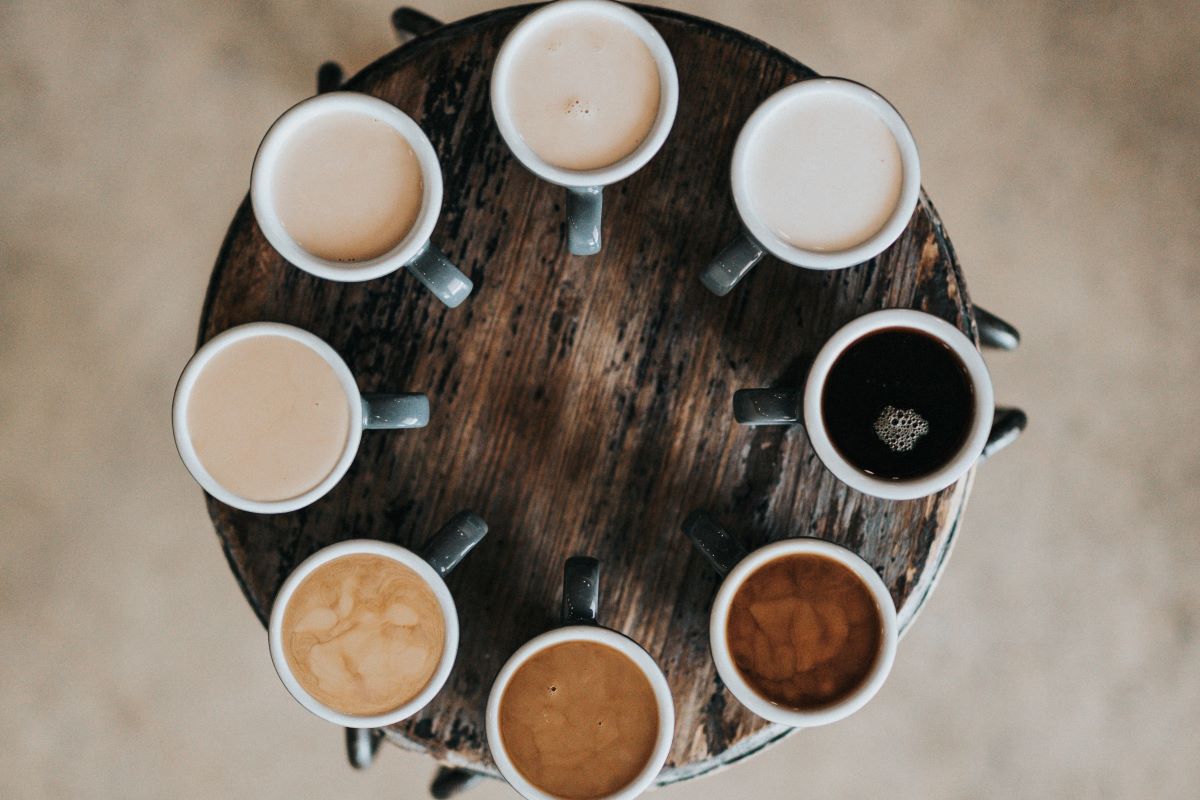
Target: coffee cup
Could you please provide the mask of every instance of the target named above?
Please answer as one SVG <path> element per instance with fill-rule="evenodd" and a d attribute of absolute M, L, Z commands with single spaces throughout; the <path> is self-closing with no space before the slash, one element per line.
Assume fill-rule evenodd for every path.
<path fill-rule="evenodd" d="M 424 394 L 361 394 L 349 368 L 332 347 L 312 333 L 288 324 L 257 322 L 237 326 L 218 334 L 197 350 L 184 369 L 175 390 L 172 412 L 173 432 L 178 452 L 188 470 L 205 491 L 231 507 L 258 513 L 283 513 L 307 506 L 326 494 L 345 474 L 356 455 L 363 429 L 421 428 L 429 422 L 429 400 Z"/>
<path fill-rule="evenodd" d="M 733 412 L 738 423 L 751 426 L 804 424 L 811 445 L 827 469 L 848 486 L 869 495 L 892 500 L 915 499 L 939 491 L 961 478 L 979 459 L 989 445 L 1024 428 L 1024 415 L 1019 412 L 1019 424 L 992 427 L 995 410 L 991 378 L 976 345 L 953 325 L 927 312 L 907 309 L 887 309 L 863 315 L 846 324 L 822 345 L 811 365 L 803 388 L 741 389 L 733 395 Z"/>
<path fill-rule="evenodd" d="M 813 78 L 791 84 L 767 98 L 746 120 L 735 145 L 730 170 L 733 198 L 744 229 L 705 267 L 700 280 L 718 297 L 729 293 L 767 253 L 792 265 L 821 271 L 853 266 L 874 257 L 896 241 L 909 222 L 918 200 L 920 185 L 919 156 L 910 130 L 896 109 L 872 89 L 845 79 Z"/>
<path fill-rule="evenodd" d="M 272 661 L 282 683 L 302 706 L 327 721 L 355 729 L 378 728 L 408 718 L 426 706 L 444 686 L 456 659 L 459 639 L 458 611 L 444 578 L 487 533 L 488 525 L 475 513 L 461 511 L 418 552 L 391 543 L 369 539 L 346 540 L 321 549 L 300 563 L 285 581 L 275 598 L 268 626 L 268 640 Z"/>
<path fill-rule="evenodd" d="M 493 684 L 486 708 L 486 734 L 491 754 L 501 774 L 527 800 L 555 800 L 562 797 L 609 798 L 623 800 L 637 796 L 654 782 L 669 753 L 674 731 L 673 698 L 663 672 L 647 652 L 626 636 L 598 625 L 599 597 L 599 561 L 585 557 L 572 557 L 565 564 L 561 627 L 537 636 L 519 648 L 503 666 Z"/>
<path fill-rule="evenodd" d="M 874 569 L 857 554 L 831 542 L 810 538 L 785 539 L 749 551 L 705 512 L 695 511 L 686 519 L 681 528 L 723 578 L 713 602 L 709 627 L 710 649 L 720 678 L 732 694 L 753 713 L 772 722 L 793 727 L 816 727 L 841 720 L 863 707 L 882 687 L 894 662 L 898 636 L 896 610 L 887 587 Z"/>
<path fill-rule="evenodd" d="M 334 91 L 304 100 L 286 111 L 269 129 L 258 150 L 252 167 L 250 195 L 255 218 L 268 242 L 291 264 L 317 277 L 346 282 L 371 280 L 405 268 L 448 307 L 456 307 L 472 292 L 472 282 L 429 240 L 441 210 L 443 191 L 441 168 L 429 139 L 414 120 L 394 106 L 378 98 L 356 92 Z"/>
<path fill-rule="evenodd" d="M 645 18 L 626 6 L 606 0 L 558 0 L 526 16 L 507 36 L 497 56 L 491 79 L 491 103 L 498 129 L 514 155 L 536 176 L 567 189 L 567 225 L 569 252 L 576 255 L 592 255 L 601 249 L 602 189 L 628 177 L 647 163 L 662 146 L 672 126 L 678 103 L 678 79 L 673 58 L 662 36 Z"/>

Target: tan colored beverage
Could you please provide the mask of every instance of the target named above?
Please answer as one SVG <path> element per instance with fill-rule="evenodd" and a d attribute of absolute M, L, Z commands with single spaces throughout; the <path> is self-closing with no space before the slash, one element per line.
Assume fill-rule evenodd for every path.
<path fill-rule="evenodd" d="M 282 624 L 283 649 L 289 667 L 300 686 L 319 702 L 340 713 L 358 716 L 372 716 L 392 711 L 417 696 L 434 675 L 443 653 L 446 633 L 442 610 L 430 586 L 413 570 L 393 559 L 373 554 L 356 554 L 336 558 L 318 567 L 300 583 L 288 601 Z"/>
<path fill-rule="evenodd" d="M 883 639 L 883 620 L 871 591 L 853 571 L 834 559 L 808 553 L 782 556 L 764 564 L 746 579 L 734 596 L 729 611 L 726 634 L 731 657 L 742 678 L 762 697 L 787 709 L 810 710 L 836 703 L 857 690 L 868 677 L 880 652 Z"/>
<path fill-rule="evenodd" d="M 514 765 L 529 782 L 545 792 L 563 798 L 583 799 L 606 797 L 631 784 L 646 767 L 655 748 L 659 730 L 658 704 L 653 690 L 643 671 L 628 657 L 611 646 L 586 641 L 570 641 L 548 647 L 525 661 L 510 679 L 500 703 L 499 720 L 503 744 Z"/>
<path fill-rule="evenodd" d="M 345 389 L 331 365 L 311 348 L 294 339 L 279 335 L 261 335 L 239 340 L 221 349 L 204 365 L 190 393 L 187 408 L 187 430 L 198 460 L 214 480 L 230 492 L 251 501 L 273 502 L 296 497 L 316 487 L 335 469 L 347 445 L 351 415 Z"/>
<path fill-rule="evenodd" d="M 277 166 L 273 190 L 274 203 L 280 222 L 292 238 L 311 255 L 332 261 L 357 262 L 383 255 L 398 245 L 412 229 L 422 205 L 424 190 L 421 166 L 409 142 L 393 126 L 362 112 L 327 113 L 310 121 L 287 141 Z"/>
<path fill-rule="evenodd" d="M 507 100 L 521 138 L 545 162 L 564 169 L 584 171 L 606 167 L 633 153 L 652 131 L 660 106 L 660 75 L 655 59 L 642 39 L 628 27 L 604 14 L 583 12 L 563 20 L 547 22 L 532 34 L 514 58 Z"/>
<path fill-rule="evenodd" d="M 831 92 L 797 95 L 772 113 L 755 135 L 745 174 L 755 213 L 774 234 L 791 245 L 813 251 L 837 251 L 851 248 L 874 236 L 888 222 L 899 200 L 903 175 L 901 155 L 895 137 L 876 111 L 859 99 Z"/>

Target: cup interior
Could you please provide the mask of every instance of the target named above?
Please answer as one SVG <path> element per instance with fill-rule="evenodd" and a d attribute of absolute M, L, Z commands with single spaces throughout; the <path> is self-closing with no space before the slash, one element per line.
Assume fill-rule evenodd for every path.
<path fill-rule="evenodd" d="M 769 97 L 749 117 L 738 137 L 731 162 L 731 178 L 735 203 L 745 227 L 754 238 L 776 257 L 791 264 L 812 269 L 839 269 L 859 264 L 877 255 L 893 243 L 905 229 L 917 204 L 920 188 L 920 169 L 918 152 L 911 131 L 897 110 L 884 98 L 866 86 L 845 79 L 833 78 L 810 78 L 787 86 Z M 842 250 L 826 251 L 801 248 L 781 238 L 757 216 L 747 175 L 748 163 L 755 153 L 760 132 L 772 122 L 775 115 L 793 101 L 822 94 L 853 99 L 870 107 L 887 127 L 895 139 L 901 158 L 902 177 L 899 197 L 890 215 L 877 232 L 855 245 Z"/>
<path fill-rule="evenodd" d="M 826 467 L 843 482 L 860 492 L 887 499 L 899 500 L 920 498 L 945 488 L 959 479 L 974 465 L 987 442 L 994 413 L 994 397 L 990 376 L 982 357 L 972 341 L 950 323 L 928 313 L 909 309 L 886 309 L 858 317 L 837 331 L 822 347 L 811 366 L 806 383 L 803 401 L 804 420 L 810 443 Z M 846 460 L 831 441 L 826 429 L 822 409 L 822 397 L 825 381 L 840 355 L 852 344 L 872 332 L 892 328 L 905 328 L 919 331 L 940 341 L 950 348 L 964 366 L 973 387 L 974 405 L 971 424 L 966 437 L 957 452 L 935 471 L 912 479 L 888 480 L 865 473 Z"/>
<path fill-rule="evenodd" d="M 195 353 L 186 365 L 175 390 L 172 409 L 173 434 L 180 457 L 195 479 L 207 493 L 224 503 L 238 509 L 259 513 L 280 513 L 294 510 L 312 503 L 332 489 L 350 467 L 358 448 L 362 429 L 362 401 L 354 376 L 336 351 L 317 336 L 297 327 L 278 323 L 258 322 L 234 327 L 212 338 Z M 228 489 L 214 478 L 205 467 L 194 448 L 188 426 L 188 406 L 191 393 L 200 375 L 214 356 L 232 344 L 259 336 L 282 336 L 304 344 L 324 359 L 335 372 L 344 390 L 350 413 L 349 430 L 345 449 L 332 471 L 318 484 L 302 494 L 282 500 L 265 502 L 241 497 Z"/>
<path fill-rule="evenodd" d="M 459 629 L 456 607 L 450 591 L 438 573 L 417 554 L 401 546 L 376 540 L 357 539 L 340 542 L 321 549 L 297 566 L 281 587 L 274 601 L 268 626 L 269 647 L 274 668 L 288 691 L 302 706 L 323 719 L 346 727 L 361 728 L 375 728 L 395 723 L 415 714 L 429 703 L 443 687 L 452 669 L 458 649 Z M 378 555 L 397 561 L 417 573 L 434 593 L 442 612 L 445 629 L 444 649 L 435 672 L 422 691 L 409 701 L 395 709 L 378 715 L 362 716 L 346 714 L 324 704 L 308 693 L 295 677 L 287 661 L 282 640 L 282 626 L 288 602 L 299 585 L 315 570 L 326 563 L 341 557 L 356 554 Z"/>
<path fill-rule="evenodd" d="M 793 727 L 812 727 L 831 723 L 847 717 L 865 705 L 881 688 L 894 662 L 898 636 L 898 627 L 896 611 L 888 589 L 874 569 L 855 553 L 834 543 L 818 539 L 800 538 L 779 541 L 757 549 L 744 558 L 723 581 L 714 600 L 710 620 L 710 645 L 717 670 L 722 680 L 738 700 L 755 714 L 770 721 Z M 746 580 L 766 564 L 780 557 L 795 554 L 814 554 L 836 561 L 854 573 L 868 588 L 877 605 L 882 626 L 880 649 L 869 673 L 857 689 L 835 703 L 810 710 L 796 710 L 778 705 L 762 695 L 745 680 L 733 660 L 725 637 L 731 605 L 738 590 Z"/>
<path fill-rule="evenodd" d="M 337 91 L 312 97 L 290 108 L 269 129 L 258 149 L 252 169 L 250 195 L 255 218 L 268 242 L 290 263 L 316 276 L 335 281 L 359 281 L 377 278 L 401 268 L 422 250 L 432 234 L 441 207 L 443 187 L 440 167 L 437 156 L 428 138 L 413 119 L 391 104 L 372 96 L 355 92 Z M 276 207 L 275 187 L 280 158 L 294 135 L 316 120 L 329 114 L 363 114 L 387 124 L 403 136 L 416 156 L 422 172 L 423 188 L 421 207 L 414 224 L 402 240 L 387 252 L 372 258 L 349 262 L 329 260 L 308 252 L 290 235 L 280 220 Z"/>
<path fill-rule="evenodd" d="M 489 748 L 499 770 L 511 786 L 528 800 L 559 800 L 556 796 L 546 792 L 532 783 L 518 770 L 505 748 L 499 721 L 500 704 L 509 682 L 523 664 L 539 652 L 558 644 L 579 641 L 592 642 L 609 646 L 629 657 L 647 678 L 654 692 L 658 706 L 659 727 L 652 755 L 643 769 L 633 781 L 611 796 L 612 800 L 628 800 L 638 795 L 652 784 L 664 765 L 670 749 L 674 731 L 674 706 L 670 688 L 659 666 L 645 650 L 626 636 L 598 626 L 574 625 L 559 628 L 537 636 L 520 647 L 503 666 L 493 684 L 486 709 L 486 732 Z"/>
<path fill-rule="evenodd" d="M 626 178 L 646 164 L 662 146 L 673 124 L 678 104 L 678 78 L 674 60 L 662 36 L 644 17 L 626 6 L 607 0 L 559 0 L 548 4 L 528 15 L 512 30 L 502 45 L 493 68 L 490 90 L 493 113 L 502 136 L 515 156 L 532 172 L 545 180 L 567 187 L 585 187 L 604 186 Z M 516 56 L 541 26 L 582 13 L 600 14 L 615 20 L 630 29 L 646 44 L 658 68 L 660 84 L 660 98 L 658 112 L 652 129 L 636 150 L 617 162 L 595 170 L 568 170 L 546 162 L 526 144 L 514 120 L 507 101 L 513 63 Z"/>

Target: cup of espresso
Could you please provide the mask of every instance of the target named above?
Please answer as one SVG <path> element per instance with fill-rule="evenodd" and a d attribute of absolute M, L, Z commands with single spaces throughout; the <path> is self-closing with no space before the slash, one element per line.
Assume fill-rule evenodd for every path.
<path fill-rule="evenodd" d="M 888 309 L 865 314 L 839 329 L 817 352 L 803 389 L 756 389 L 736 391 L 732 403 L 737 422 L 753 426 L 803 423 L 814 450 L 827 468 L 844 483 L 861 492 L 886 499 L 916 499 L 940 490 L 957 481 L 976 463 L 988 442 L 994 415 L 993 387 L 983 359 L 973 342 L 951 324 L 926 312 L 906 309 Z"/>
<path fill-rule="evenodd" d="M 319 550 L 300 564 L 285 581 L 275 599 L 267 629 L 272 662 L 282 682 L 295 699 L 318 717 L 351 728 L 378 728 L 412 716 L 429 703 L 446 682 L 456 658 L 459 634 L 456 606 L 444 578 L 487 533 L 487 524 L 472 512 L 461 512 L 442 528 L 418 554 L 398 545 L 370 539 L 346 540 Z"/>
<path fill-rule="evenodd" d="M 269 129 L 258 150 L 252 169 L 250 195 L 255 218 L 268 241 L 288 262 L 313 275 L 335 281 L 366 281 L 406 268 L 445 305 L 456 308 L 471 292 L 473 283 L 429 240 L 441 209 L 443 186 L 438 157 L 424 132 L 408 115 L 383 100 L 356 92 L 337 91 L 307 99 L 287 110 Z"/>
<path fill-rule="evenodd" d="M 827 541 L 807 538 L 781 540 L 749 552 L 705 512 L 695 511 L 683 522 L 683 531 L 724 578 L 712 605 L 709 630 L 711 651 L 718 673 L 730 692 L 753 713 L 773 722 L 794 727 L 813 727 L 841 720 L 864 706 L 880 689 L 893 665 L 898 637 L 896 610 L 886 586 L 872 567 L 852 551 Z"/>
<path fill-rule="evenodd" d="M 486 712 L 486 733 L 491 753 L 503 777 L 527 800 L 633 798 L 650 786 L 666 761 L 673 737 L 674 712 L 672 695 L 662 671 L 647 652 L 624 635 L 597 625 L 599 598 L 599 562 L 592 558 L 572 557 L 565 564 L 561 627 L 535 637 L 516 651 L 500 671 L 491 689 Z"/>
<path fill-rule="evenodd" d="M 258 322 L 234 327 L 214 337 L 196 352 L 185 367 L 175 390 L 172 412 L 174 438 L 183 463 L 206 492 L 230 506 L 257 513 L 283 513 L 309 505 L 327 493 L 347 471 L 356 454 L 363 429 L 420 428 L 429 422 L 429 401 L 424 394 L 361 395 L 347 365 L 328 344 L 308 331 L 280 323 Z"/>
<path fill-rule="evenodd" d="M 491 102 L 498 129 L 515 156 L 536 176 L 567 189 L 568 250 L 574 255 L 592 255 L 601 249 L 602 187 L 627 178 L 647 163 L 661 147 L 673 124 L 678 102 L 678 79 L 672 55 L 658 31 L 634 10 L 609 0 L 558 0 L 528 15 L 511 31 L 499 51 L 491 79 Z"/>
<path fill-rule="evenodd" d="M 795 266 L 826 270 L 852 266 L 878 255 L 897 239 L 911 218 L 919 196 L 920 172 L 917 149 L 910 130 L 895 108 L 873 90 L 845 79 L 813 78 L 789 85 L 769 97 L 749 117 L 736 141 L 731 166 L 732 191 L 744 229 L 707 267 L 700 277 L 705 286 L 720 297 L 728 293 L 767 252 Z"/>

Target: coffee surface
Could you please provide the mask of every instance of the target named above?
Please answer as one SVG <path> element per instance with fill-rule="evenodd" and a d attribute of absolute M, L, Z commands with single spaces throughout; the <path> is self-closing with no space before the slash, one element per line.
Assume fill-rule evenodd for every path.
<path fill-rule="evenodd" d="M 974 415 L 974 390 L 970 377 L 958 356 L 943 342 L 915 329 L 891 328 L 869 334 L 851 344 L 837 359 L 828 374 L 822 393 L 822 417 L 832 444 L 850 464 L 863 472 L 884 479 L 901 480 L 917 478 L 937 470 L 957 454 L 967 438 Z"/>
<path fill-rule="evenodd" d="M 350 411 L 345 391 L 331 365 L 308 346 L 285 336 L 261 335 L 236 341 L 217 352 L 202 368 L 187 399 L 187 431 L 199 461 L 215 481 L 234 494 L 253 501 L 270 502 L 293 498 L 317 486 L 332 472 L 345 450 L 349 433 Z"/>
<path fill-rule="evenodd" d="M 515 126 L 528 146 L 545 162 L 569 170 L 591 170 L 609 166 L 634 152 L 654 127 L 660 100 L 660 79 L 657 65 L 648 47 L 634 31 L 606 15 L 580 12 L 567 19 L 549 20 L 532 32 L 515 55 L 511 69 L 507 100 Z"/>
<path fill-rule="evenodd" d="M 800 94 L 773 111 L 748 142 L 749 155 L 745 163 L 745 178 L 753 212 L 775 234 L 795 247 L 816 251 L 839 251 L 858 245 L 877 233 L 889 219 L 899 200 L 903 172 L 899 146 L 887 125 L 866 102 L 832 92 L 819 91 L 813 94 Z"/>
<path fill-rule="evenodd" d="M 608 645 L 577 641 L 558 644 L 536 653 L 519 667 L 506 686 L 500 703 L 499 724 L 505 749 L 522 776 L 544 791 L 563 798 L 603 798 L 628 785 L 640 774 L 653 754 L 659 727 L 658 703 L 648 678 L 629 657 Z"/>
<path fill-rule="evenodd" d="M 750 575 L 736 591 L 729 612 L 726 633 L 732 660 L 745 681 L 761 696 L 777 705 L 796 710 L 815 710 L 840 701 L 861 685 L 873 667 L 882 643 L 882 620 L 875 599 L 861 579 L 841 563 L 817 554 L 791 554 L 772 560 Z"/>
<path fill-rule="evenodd" d="M 388 252 L 403 240 L 415 223 L 422 204 L 424 188 L 422 169 L 408 141 L 392 125 L 360 112 L 336 112 L 311 119 L 285 143 L 277 164 L 272 194 L 277 215 L 290 236 L 309 254 L 331 261 L 352 262 L 370 259 Z"/>
<path fill-rule="evenodd" d="M 339 712 L 360 717 L 390 712 L 412 699 L 430 682 L 442 656 L 445 640 L 445 623 L 440 604 L 425 580 L 412 569 L 392 559 L 374 554 L 356 554 L 336 558 L 318 567 L 299 584 L 287 604 L 282 625 L 283 648 L 290 669 L 301 686 L 318 701 Z"/>

